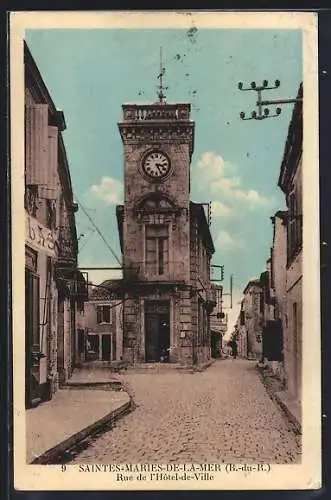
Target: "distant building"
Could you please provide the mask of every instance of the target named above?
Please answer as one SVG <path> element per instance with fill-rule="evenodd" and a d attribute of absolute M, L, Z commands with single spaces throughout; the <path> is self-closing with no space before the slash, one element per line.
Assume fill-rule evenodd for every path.
<path fill-rule="evenodd" d="M 78 306 L 82 307 L 82 298 L 79 291 L 84 289 L 84 279 L 77 269 L 77 256 L 78 250 L 75 217 L 77 206 L 74 202 L 69 169 L 62 134 L 66 127 L 63 112 L 56 109 L 27 45 L 24 44 L 25 88 L 25 191 L 24 195 L 26 234 L 25 245 L 25 340 L 26 362 L 25 379 L 26 407 L 30 408 L 43 400 L 51 398 L 54 391 L 70 377 L 75 363 L 76 343 L 76 315 Z"/>
<path fill-rule="evenodd" d="M 222 285 L 211 284 L 216 293 L 216 305 L 210 317 L 211 346 L 211 354 L 213 358 L 218 358 L 222 356 L 222 340 L 227 330 L 228 316 L 223 310 L 223 301 L 222 297 L 223 289 Z"/>
<path fill-rule="evenodd" d="M 274 345 L 278 359 L 282 361 L 282 365 L 278 367 L 278 374 L 282 381 L 285 382 L 284 359 L 284 354 L 287 349 L 284 336 L 286 317 L 286 302 L 287 248 L 287 211 L 279 211 L 271 218 L 273 225 L 273 245 L 271 251 L 271 274 L 270 278 L 272 287 L 274 292 L 274 318 L 277 323 L 277 327 L 275 332 L 276 336 L 276 341 Z"/>
<path fill-rule="evenodd" d="M 121 295 L 118 291 L 121 284 L 121 280 L 106 280 L 99 285 L 91 288 L 88 301 L 84 303 L 84 319 L 82 323 L 82 328 L 84 337 L 83 350 L 80 361 L 113 361 L 122 359 L 123 349 L 123 303 Z"/>
<path fill-rule="evenodd" d="M 285 302 L 281 302 L 281 310 L 285 320 L 284 329 L 284 358 L 285 382 L 289 397 L 301 404 L 302 378 L 301 372 L 302 366 L 302 220 L 303 216 L 302 203 L 302 106 L 303 88 L 301 84 L 297 97 L 299 98 L 294 107 L 285 147 L 278 183 L 285 195 L 288 212 L 286 219 L 287 223 L 287 251 L 286 274 L 286 284 L 285 288 L 286 296 Z"/>
<path fill-rule="evenodd" d="M 190 201 L 190 165 L 194 144 L 194 123 L 190 118 L 190 104 L 167 104 L 163 100 L 154 104 L 139 105 L 135 104 L 123 105 L 123 120 L 118 124 L 124 147 L 125 168 L 124 205 L 116 207 L 124 270 L 124 280 L 130 276 L 130 285 L 126 289 L 123 308 L 123 356 L 126 361 L 136 363 L 167 361 L 186 365 L 199 364 L 209 360 L 211 356 L 211 343 L 209 323 L 209 315 L 216 304 L 216 297 L 210 281 L 210 261 L 215 250 L 208 221 L 205 214 L 204 205 Z"/>
<path fill-rule="evenodd" d="M 244 324 L 247 336 L 246 338 L 247 346 L 247 357 L 260 360 L 262 353 L 262 341 L 263 319 L 263 301 L 261 298 L 261 286 L 259 278 L 251 281 L 246 285 L 243 294 L 244 294 L 242 306 L 242 310 L 244 314 Z"/>
<path fill-rule="evenodd" d="M 239 315 L 236 324 L 238 344 L 238 356 L 242 358 L 248 358 L 248 332 L 246 327 L 245 318 L 245 302 L 242 298 L 241 305 Z"/>
<path fill-rule="evenodd" d="M 263 356 L 262 356 L 264 363 L 268 363 L 274 374 L 280 378 L 282 378 L 283 344 L 282 324 L 280 319 L 276 317 L 276 300 L 273 280 L 272 263 L 273 261 L 271 256 L 267 261 L 266 270 L 260 275 L 261 293 L 261 300 L 263 304 L 263 329 L 262 336 Z M 272 250 L 271 254 L 276 253 Z"/>

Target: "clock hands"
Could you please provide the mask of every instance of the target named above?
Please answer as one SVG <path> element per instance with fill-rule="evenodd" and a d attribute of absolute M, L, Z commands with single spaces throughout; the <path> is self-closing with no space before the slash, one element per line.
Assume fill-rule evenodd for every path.
<path fill-rule="evenodd" d="M 159 171 L 160 175 L 161 175 L 163 174 L 161 169 L 163 166 L 162 164 L 158 163 L 156 163 L 155 166 L 156 166 L 158 171 Z"/>

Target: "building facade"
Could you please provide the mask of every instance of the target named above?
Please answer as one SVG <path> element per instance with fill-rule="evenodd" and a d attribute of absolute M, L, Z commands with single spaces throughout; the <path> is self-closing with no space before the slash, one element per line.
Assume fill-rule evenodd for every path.
<path fill-rule="evenodd" d="M 245 302 L 243 298 L 241 301 L 239 315 L 236 322 L 235 329 L 237 331 L 238 347 L 238 356 L 242 358 L 248 358 L 248 334 L 245 321 Z"/>
<path fill-rule="evenodd" d="M 284 337 L 284 364 L 286 388 L 290 396 L 299 403 L 301 402 L 302 362 L 302 222 L 303 218 L 302 201 L 302 108 L 303 88 L 301 84 L 298 94 L 298 99 L 294 107 L 288 133 L 278 184 L 285 196 L 288 213 L 287 217 L 286 294 L 286 301 L 284 315 L 285 320 Z"/>
<path fill-rule="evenodd" d="M 248 358 L 260 360 L 262 356 L 262 344 L 263 322 L 263 316 L 264 306 L 263 301 L 261 298 L 261 288 L 260 279 L 252 280 L 246 285 L 243 293 L 244 295 L 242 305 L 242 309 L 244 316 L 244 325 L 240 325 L 245 327 L 247 352 L 247 356 Z"/>
<path fill-rule="evenodd" d="M 80 361 L 102 361 L 106 362 L 111 361 L 121 360 L 123 353 L 123 304 L 121 295 L 118 292 L 118 287 L 122 282 L 118 280 L 107 280 L 97 286 L 91 287 L 89 295 L 89 300 L 84 303 L 84 315 L 81 323 L 82 333 L 84 340 L 82 343 L 83 348 L 80 353 Z"/>
<path fill-rule="evenodd" d="M 282 322 L 276 315 L 276 298 L 273 277 L 273 261 L 272 256 L 268 260 L 266 266 L 266 271 L 262 272 L 260 277 L 261 291 L 261 297 L 263 312 L 263 322 L 262 341 L 263 355 L 262 357 L 264 364 L 268 364 L 274 375 L 281 379 L 283 375 L 283 337 Z M 272 249 L 271 254 L 274 254 L 274 249 Z"/>
<path fill-rule="evenodd" d="M 275 344 L 276 357 L 278 356 L 279 361 L 277 368 L 277 375 L 285 385 L 284 354 L 288 347 L 286 344 L 287 340 L 284 334 L 285 330 L 286 312 L 286 301 L 287 247 L 287 211 L 279 211 L 271 218 L 273 225 L 273 244 L 271 252 L 271 274 L 270 279 L 274 294 L 274 318 L 277 323 L 276 331 L 274 332 L 277 337 Z"/>
<path fill-rule="evenodd" d="M 123 120 L 118 124 L 124 147 L 124 205 L 116 207 L 123 260 L 124 279 L 131 280 L 124 297 L 123 314 L 123 358 L 131 363 L 167 361 L 191 365 L 207 361 L 211 357 L 209 315 L 216 302 L 215 292 L 210 284 L 210 263 L 214 247 L 203 205 L 190 201 L 190 165 L 194 144 L 194 123 L 190 118 L 190 104 L 169 104 L 162 101 L 155 104 L 141 105 L 123 105 Z"/>
<path fill-rule="evenodd" d="M 211 346 L 211 354 L 213 358 L 217 358 L 222 357 L 222 352 L 223 338 L 227 331 L 228 318 L 227 314 L 223 312 L 223 285 L 218 285 L 213 283 L 212 286 L 216 293 L 216 305 L 210 317 Z"/>
<path fill-rule="evenodd" d="M 74 213 L 78 209 L 73 199 L 70 175 L 62 134 L 66 126 L 63 113 L 56 109 L 29 50 L 25 43 L 24 48 L 25 82 L 25 218 L 26 229 L 25 250 L 25 342 L 26 358 L 25 383 L 26 407 L 30 408 L 45 399 L 49 399 L 60 383 L 65 382 L 71 373 L 75 362 L 76 343 L 76 332 L 77 287 L 72 285 L 77 282 L 77 256 L 78 248 Z"/>

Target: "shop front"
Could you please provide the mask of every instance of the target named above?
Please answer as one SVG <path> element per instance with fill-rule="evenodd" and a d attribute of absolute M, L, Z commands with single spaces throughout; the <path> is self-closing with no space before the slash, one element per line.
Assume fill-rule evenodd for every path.
<path fill-rule="evenodd" d="M 54 234 L 32 217 L 27 215 L 26 220 L 25 271 L 25 399 L 27 409 L 35 406 L 41 401 L 49 398 L 50 386 L 50 375 L 52 371 L 52 358 L 56 350 L 52 342 L 52 335 L 54 331 L 56 319 L 52 313 L 52 306 L 55 299 L 52 261 L 56 256 Z"/>

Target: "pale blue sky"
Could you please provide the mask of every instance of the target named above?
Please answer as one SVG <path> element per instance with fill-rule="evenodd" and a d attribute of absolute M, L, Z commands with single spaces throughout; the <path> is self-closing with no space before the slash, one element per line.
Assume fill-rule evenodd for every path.
<path fill-rule="evenodd" d="M 290 98 L 295 97 L 302 78 L 302 47 L 301 32 L 297 30 L 199 29 L 192 38 L 185 30 L 110 29 L 98 30 L 51 29 L 26 31 L 26 40 L 57 108 L 64 110 L 67 128 L 63 135 L 70 167 L 74 193 L 89 212 L 116 252 L 120 255 L 114 204 L 123 200 L 123 150 L 117 124 L 121 117 L 121 104 L 127 102 L 152 102 L 156 100 L 157 74 L 159 70 L 159 46 L 163 45 L 168 102 L 190 102 L 192 106 L 192 119 L 196 121 L 195 150 L 192 161 L 191 198 L 198 202 L 214 201 L 214 214 L 211 228 L 216 248 L 213 264 L 225 264 L 225 287 L 228 287 L 229 274 L 234 273 L 235 295 L 239 297 L 248 280 L 263 271 L 272 241 L 272 227 L 270 219 L 274 212 L 284 207 L 284 198 L 277 185 L 278 176 L 293 105 L 283 106 L 281 117 L 259 121 L 240 121 L 239 114 L 242 110 L 249 113 L 255 108 L 256 94 L 252 92 L 241 92 L 236 88 L 239 81 L 249 84 L 253 80 L 259 83 L 265 78 L 272 82 L 277 78 L 282 82 L 279 89 L 266 92 L 265 99 Z M 81 210 L 77 213 L 78 234 L 86 234 L 81 239 L 80 265 L 116 265 L 116 262 Z"/>

